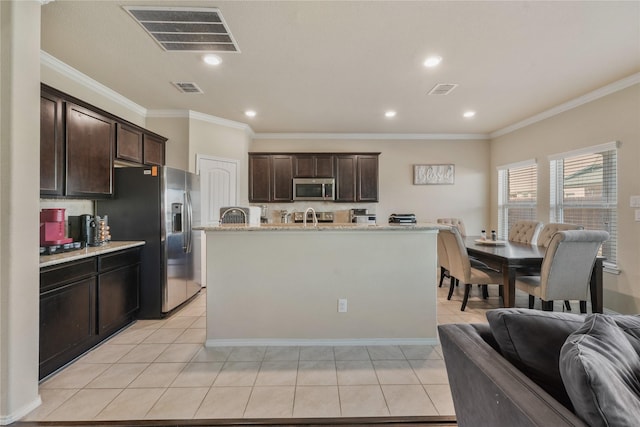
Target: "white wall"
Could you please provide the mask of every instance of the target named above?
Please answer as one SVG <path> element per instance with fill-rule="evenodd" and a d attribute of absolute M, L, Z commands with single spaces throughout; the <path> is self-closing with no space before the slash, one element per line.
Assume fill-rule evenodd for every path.
<path fill-rule="evenodd" d="M 189 119 L 186 117 L 169 117 L 165 118 L 151 117 L 146 120 L 146 128 L 163 136 L 168 138 L 165 145 L 165 164 L 170 167 L 185 170 L 189 170 L 189 161 L 188 157 L 189 149 Z"/>
<path fill-rule="evenodd" d="M 391 213 L 415 213 L 419 222 L 433 222 L 436 218 L 449 216 L 463 218 L 468 232 L 479 234 L 482 228 L 486 228 L 489 222 L 489 211 L 487 207 L 489 180 L 490 145 L 488 141 L 475 140 L 279 140 L 256 139 L 251 146 L 252 152 L 380 152 L 379 163 L 379 202 L 375 204 L 361 204 L 372 212 L 376 213 L 378 224 L 384 224 Z M 451 185 L 413 185 L 413 164 L 446 164 L 451 163 L 455 165 L 455 183 Z M 333 207 L 327 205 L 326 210 L 336 210 L 359 206 L 335 203 Z M 278 204 L 279 209 L 285 204 Z"/>
<path fill-rule="evenodd" d="M 629 198 L 633 195 L 640 195 L 640 83 L 630 87 L 495 139 L 491 142 L 491 223 L 497 225 L 497 166 L 533 158 L 538 159 L 538 221 L 549 222 L 550 191 L 548 155 L 555 154 L 614 141 L 621 141 L 618 157 L 618 266 L 621 270 L 620 275 L 605 273 L 604 306 L 620 313 L 640 313 L 640 264 L 638 260 L 640 252 L 640 222 L 634 222 L 634 209 L 629 207 Z"/>
<path fill-rule="evenodd" d="M 40 404 L 38 393 L 39 327 L 39 260 L 35 250 L 39 242 L 38 216 L 39 192 L 39 160 L 40 60 L 40 3 L 36 1 L 0 1 L 0 129 L 0 247 L 0 424 L 10 424 Z"/>

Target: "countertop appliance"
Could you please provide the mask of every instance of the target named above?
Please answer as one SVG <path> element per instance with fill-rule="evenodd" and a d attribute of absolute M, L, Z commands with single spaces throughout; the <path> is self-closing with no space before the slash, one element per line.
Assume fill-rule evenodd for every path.
<path fill-rule="evenodd" d="M 389 224 L 400 224 L 409 225 L 416 224 L 416 219 L 415 214 L 396 214 L 394 213 L 390 215 L 389 220 L 388 219 Z"/>
<path fill-rule="evenodd" d="M 113 240 L 144 240 L 146 243 L 141 252 L 141 282 L 139 318 L 162 318 L 199 292 L 201 286 L 196 279 L 196 258 L 193 252 L 193 226 L 199 225 L 200 217 L 200 181 L 197 175 L 173 168 L 153 166 L 115 168 L 114 199 L 98 201 L 96 212 L 102 215 L 108 215 Z"/>
<path fill-rule="evenodd" d="M 377 224 L 376 223 L 376 215 L 369 213 L 367 209 L 350 209 L 350 221 L 353 223 L 373 225 Z"/>
<path fill-rule="evenodd" d="M 108 224 L 108 219 L 106 215 L 102 217 L 86 214 L 76 216 L 69 216 L 68 221 L 70 236 L 76 241 L 83 242 L 83 244 L 90 246 L 99 246 L 107 243 L 110 239 L 110 228 Z"/>
<path fill-rule="evenodd" d="M 326 201 L 335 200 L 335 179 L 331 178 L 293 178 L 293 200 L 296 201 L 304 200 L 309 201 Z"/>
<path fill-rule="evenodd" d="M 252 206 L 248 207 L 220 207 L 220 224 L 245 224 L 249 226 L 259 226 L 261 222 L 261 208 L 256 206 Z"/>
<path fill-rule="evenodd" d="M 334 212 L 315 212 L 319 224 L 320 223 L 334 223 Z M 304 212 L 293 212 L 292 215 L 294 223 L 304 223 Z M 307 223 L 313 223 L 313 212 L 307 212 Z"/>
<path fill-rule="evenodd" d="M 40 213 L 40 246 L 43 247 L 55 245 L 62 245 L 70 243 L 74 240 L 65 236 L 65 208 L 51 208 L 49 209 L 42 209 Z"/>

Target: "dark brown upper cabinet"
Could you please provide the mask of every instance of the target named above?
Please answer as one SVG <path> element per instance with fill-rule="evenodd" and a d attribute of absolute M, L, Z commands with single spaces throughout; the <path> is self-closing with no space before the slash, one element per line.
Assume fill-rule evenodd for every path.
<path fill-rule="evenodd" d="M 293 156 L 294 168 L 294 178 L 334 178 L 334 155 L 314 154 L 297 154 Z"/>
<path fill-rule="evenodd" d="M 115 133 L 115 121 L 92 110 L 67 102 L 66 107 L 66 186 L 65 195 L 74 197 L 93 198 L 110 197 L 113 193 L 113 152 Z"/>
<path fill-rule="evenodd" d="M 271 155 L 249 155 L 249 200 L 252 202 L 271 202 Z"/>
<path fill-rule="evenodd" d="M 156 165 L 161 166 L 165 164 L 165 143 L 166 139 L 161 137 L 145 133 L 143 137 L 144 144 L 143 157 L 143 163 L 146 165 Z"/>
<path fill-rule="evenodd" d="M 274 183 L 271 202 L 290 202 L 293 198 L 293 160 L 291 155 L 274 155 L 272 158 L 273 184 Z"/>
<path fill-rule="evenodd" d="M 352 154 L 336 155 L 336 202 L 378 202 L 378 163 L 379 153 L 365 154 Z"/>
<path fill-rule="evenodd" d="M 143 132 L 136 128 L 123 124 L 117 123 L 116 148 L 116 159 L 138 163 L 142 163 L 143 159 Z"/>
<path fill-rule="evenodd" d="M 292 195 L 293 161 L 291 155 L 279 155 L 259 154 L 259 155 L 249 155 L 249 198 L 251 202 L 292 202 Z"/>
<path fill-rule="evenodd" d="M 41 195 L 48 196 L 59 196 L 63 195 L 64 189 L 64 135 L 63 130 L 64 110 L 62 98 L 41 90 L 40 127 L 40 188 Z"/>

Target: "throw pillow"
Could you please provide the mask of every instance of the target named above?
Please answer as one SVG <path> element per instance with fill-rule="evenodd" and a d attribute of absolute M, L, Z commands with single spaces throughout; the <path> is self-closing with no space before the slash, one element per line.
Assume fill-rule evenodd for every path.
<path fill-rule="evenodd" d="M 585 320 L 585 316 L 576 314 L 548 312 L 528 309 L 511 308 L 491 310 L 486 313 L 493 335 L 499 346 L 501 353 L 507 360 L 548 393 L 567 408 L 572 409 L 572 404 L 563 384 L 559 368 L 560 351 L 568 336 L 580 328 Z"/>
<path fill-rule="evenodd" d="M 640 358 L 640 315 L 616 315 L 612 317 L 618 327 L 620 327 L 627 336 L 627 338 Z"/>
<path fill-rule="evenodd" d="M 627 336 L 617 324 L 613 316 L 595 314 L 588 317 L 583 326 L 569 337 L 561 350 L 560 363 L 560 371 L 568 393 L 574 406 L 576 414 L 591 426 L 613 427 L 638 425 L 640 418 L 640 359 L 628 340 Z"/>

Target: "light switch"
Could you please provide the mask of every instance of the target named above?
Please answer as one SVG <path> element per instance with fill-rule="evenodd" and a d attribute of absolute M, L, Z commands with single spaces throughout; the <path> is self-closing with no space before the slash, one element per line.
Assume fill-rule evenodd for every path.
<path fill-rule="evenodd" d="M 630 207 L 640 208 L 640 196 L 630 196 Z"/>
<path fill-rule="evenodd" d="M 640 222 L 640 209 L 636 209 L 635 212 L 635 221 Z"/>

